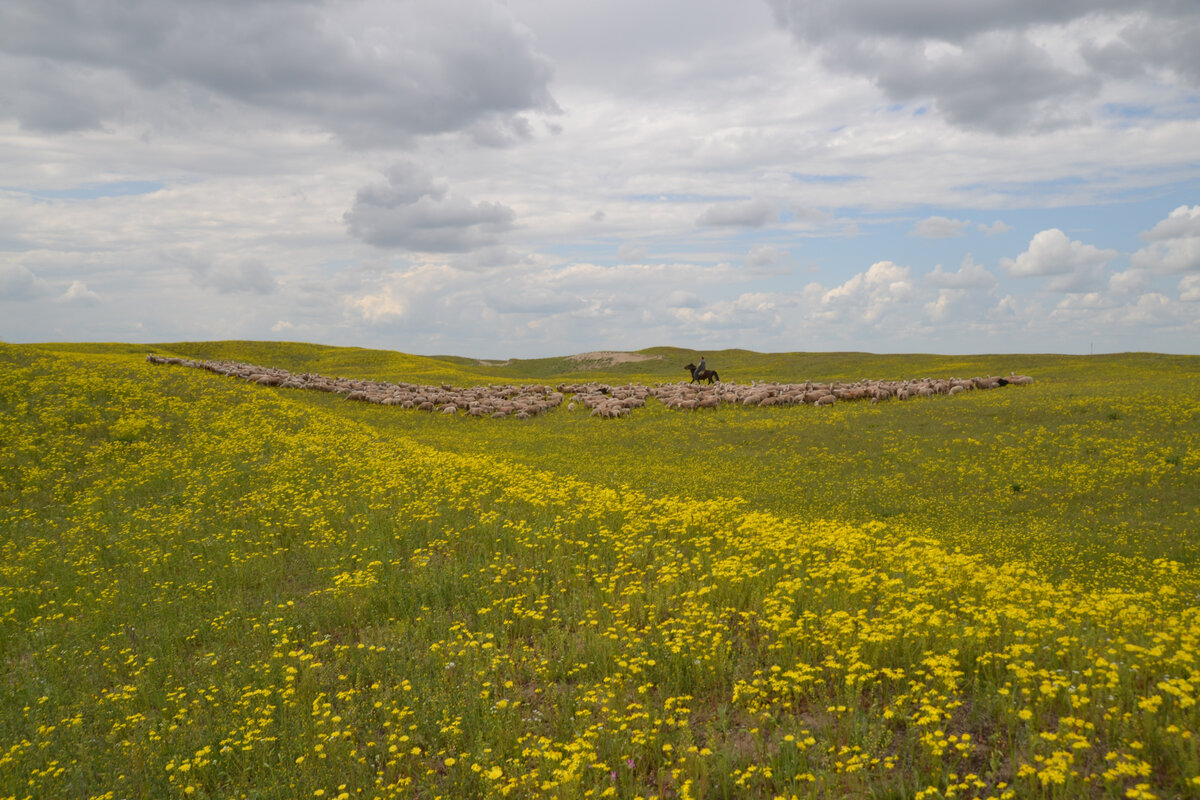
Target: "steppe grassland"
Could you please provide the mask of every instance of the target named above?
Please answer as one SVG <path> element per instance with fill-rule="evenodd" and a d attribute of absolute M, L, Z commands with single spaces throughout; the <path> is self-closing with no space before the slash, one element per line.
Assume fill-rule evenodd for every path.
<path fill-rule="evenodd" d="M 1196 361 L 1065 366 L 1077 383 L 872 409 L 723 409 L 704 418 L 659 410 L 611 423 L 559 412 L 524 423 L 439 418 L 244 385 L 192 370 L 150 367 L 136 354 L 3 347 L 0 404 L 4 460 L 0 552 L 0 796 L 727 796 L 1193 796 L 1200 793 L 1195 694 L 1198 623 L 1194 552 L 1198 404 L 1167 380 Z M 1022 487 L 945 472 L 965 456 L 996 470 L 995 448 L 1028 466 Z M 837 465 L 833 477 L 876 476 L 882 512 L 856 505 L 852 489 L 805 477 Z M 1110 485 L 1140 484 L 1066 534 L 1054 527 Z M 941 439 L 947 425 L 977 415 L 993 437 L 964 452 Z M 1128 526 L 1160 532 L 1149 545 L 1109 533 L 1125 502 Z M 414 363 L 434 380 L 472 374 L 468 362 Z M 1014 515 L 1032 522 L 1028 536 L 997 539 L 990 531 Z M 882 455 L 854 448 L 884 440 L 893 419 L 904 442 Z M 800 468 L 799 442 L 819 442 L 830 457 Z M 1052 551 L 1074 541 L 1087 557 L 1058 564 Z M 986 511 L 1003 493 L 1038 499 Z M 911 470 L 893 497 L 886 472 Z M 686 438 L 717 452 L 694 454 Z M 986 543 L 972 547 L 971 524 Z"/>

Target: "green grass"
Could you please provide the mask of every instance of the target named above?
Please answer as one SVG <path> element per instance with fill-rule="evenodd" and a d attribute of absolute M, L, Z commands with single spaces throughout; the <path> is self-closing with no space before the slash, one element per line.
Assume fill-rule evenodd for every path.
<path fill-rule="evenodd" d="M 727 380 L 820 381 L 1026 373 L 1036 376 L 1034 386 L 882 405 L 844 404 L 828 409 L 726 407 L 715 413 L 670 412 L 655 402 L 626 419 L 605 425 L 581 412 L 559 412 L 528 421 L 441 419 L 388 408 L 342 404 L 339 396 L 307 395 L 295 399 L 345 414 L 390 436 L 408 438 L 440 449 L 499 457 L 608 486 L 695 498 L 742 497 L 755 507 L 801 518 L 899 522 L 997 562 L 1028 559 L 1052 576 L 1113 585 L 1140 585 L 1144 576 L 1135 559 L 1167 558 L 1192 565 L 1200 554 L 1200 542 L 1193 536 L 1200 514 L 1197 479 L 1200 406 L 1189 387 L 1200 381 L 1199 358 L 1150 354 L 1086 357 L 1039 355 L 957 357 L 854 354 L 764 354 L 722 350 L 708 355 Z M 662 359 L 582 372 L 566 359 L 547 359 L 490 369 L 474 366 L 475 378 L 449 368 L 423 367 L 429 378 L 462 384 L 498 380 L 654 382 L 678 379 L 676 368 L 694 353 L 668 348 L 641 351 Z M 273 345 L 243 345 L 219 350 L 256 363 L 387 380 L 418 380 L 398 373 L 409 356 L 311 347 L 321 358 L 291 358 Z M 210 350 L 166 345 L 164 349 L 193 357 L 214 357 Z"/>
<path fill-rule="evenodd" d="M 693 352 L 660 348 L 661 359 L 583 372 L 566 358 L 489 367 L 467 360 L 296 344 L 226 342 L 0 347 L 0 798 L 11 797 L 662 797 L 1197 797 L 1200 659 L 1196 534 L 1200 513 L 1200 403 L 1193 395 L 1200 358 L 1134 354 L 1105 357 L 706 353 L 726 381 L 885 378 L 1027 372 L 1035 385 L 900 403 L 674 412 L 652 402 L 625 419 L 604 421 L 562 408 L 527 421 L 442 416 L 254 385 L 187 368 L 147 364 L 145 352 L 238 360 L 335 375 L 422 382 L 674 380 Z"/>

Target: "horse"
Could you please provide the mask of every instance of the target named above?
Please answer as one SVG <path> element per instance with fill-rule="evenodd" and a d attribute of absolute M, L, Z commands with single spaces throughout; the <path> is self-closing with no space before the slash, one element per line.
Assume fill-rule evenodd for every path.
<path fill-rule="evenodd" d="M 720 382 L 719 376 L 715 370 L 698 370 L 695 364 L 690 363 L 684 367 L 692 374 L 692 380 L 689 382 L 706 382 L 711 385 L 715 381 Z"/>

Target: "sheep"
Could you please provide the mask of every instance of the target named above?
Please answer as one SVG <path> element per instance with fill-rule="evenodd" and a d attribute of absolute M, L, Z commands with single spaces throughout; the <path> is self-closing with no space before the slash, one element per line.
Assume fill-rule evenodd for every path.
<path fill-rule="evenodd" d="M 968 379 L 941 379 L 925 378 L 900 381 L 869 381 L 821 383 L 786 383 L 754 381 L 747 385 L 691 386 L 678 382 L 649 386 L 632 384 L 613 386 L 598 383 L 519 386 L 499 385 L 456 388 L 448 384 L 422 385 L 327 377 L 310 373 L 294 374 L 285 370 L 226 361 L 201 361 L 149 354 L 145 357 L 150 364 L 173 364 L 200 368 L 217 374 L 271 386 L 340 393 L 348 400 L 453 414 L 461 410 L 472 416 L 495 418 L 515 416 L 524 420 L 550 411 L 565 403 L 568 411 L 575 411 L 580 404 L 602 418 L 625 416 L 652 397 L 671 410 L 716 409 L 723 403 L 770 407 L 799 404 L 830 405 L 838 401 L 868 399 L 872 405 L 894 397 L 901 400 L 944 394 L 951 396 L 980 389 L 1033 384 L 1033 377 L 1012 372 L 1006 377 L 987 376 Z"/>

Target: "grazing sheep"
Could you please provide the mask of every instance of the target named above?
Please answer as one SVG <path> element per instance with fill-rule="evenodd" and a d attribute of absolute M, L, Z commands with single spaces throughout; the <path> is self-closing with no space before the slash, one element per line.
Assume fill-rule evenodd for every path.
<path fill-rule="evenodd" d="M 470 416 L 496 418 L 511 416 L 524 419 L 546 413 L 564 404 L 572 412 L 581 404 L 595 416 L 609 419 L 628 415 L 632 410 L 643 407 L 651 396 L 671 410 L 717 409 L 723 403 L 769 407 L 803 404 L 830 405 L 836 402 L 867 399 L 872 405 L 894 397 L 901 400 L 945 394 L 952 397 L 968 391 L 1032 384 L 1034 378 L 1012 372 L 1006 377 L 987 376 L 968 379 L 941 379 L 925 378 L 900 381 L 872 381 L 863 379 L 850 383 L 786 383 L 754 381 L 749 384 L 691 385 L 680 382 L 649 386 L 632 384 L 613 386 L 598 383 L 519 386 L 494 385 L 456 388 L 447 383 L 434 386 L 327 377 L 229 361 L 202 361 L 147 354 L 148 363 L 189 366 L 263 385 L 341 393 L 347 400 L 454 414 L 461 410 Z"/>

